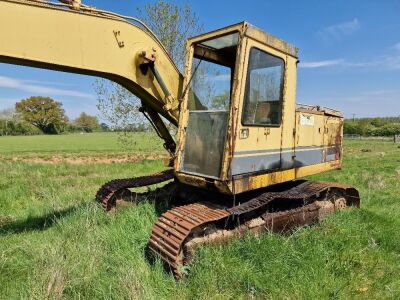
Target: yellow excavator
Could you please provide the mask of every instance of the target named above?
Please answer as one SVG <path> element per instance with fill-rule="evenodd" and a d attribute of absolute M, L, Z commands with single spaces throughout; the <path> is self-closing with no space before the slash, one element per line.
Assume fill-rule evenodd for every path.
<path fill-rule="evenodd" d="M 163 45 L 146 25 L 140 20 L 87 6 L 76 0 L 63 0 L 57 3 L 37 0 L 0 0 L 0 62 L 91 75 L 106 78 L 118 83 L 141 99 L 143 112 L 149 119 L 170 155 L 169 168 L 162 172 L 142 177 L 113 180 L 102 186 L 95 197 L 107 211 L 113 209 L 120 194 L 132 193 L 129 189 L 168 182 L 159 194 L 172 199 L 174 206 L 159 217 L 151 232 L 149 246 L 173 272 L 178 277 L 182 275 L 181 268 L 189 259 L 195 247 L 204 243 L 221 241 L 250 232 L 268 230 L 281 232 L 299 226 L 316 222 L 322 217 L 337 210 L 351 206 L 360 207 L 359 192 L 353 187 L 345 184 L 308 181 L 299 178 L 318 173 L 341 168 L 342 158 L 343 115 L 336 110 L 322 107 L 296 104 L 296 73 L 299 49 L 245 22 L 233 25 L 191 38 L 187 41 L 185 75 L 181 74 Z M 166 120 L 177 127 L 177 135 L 173 138 L 166 125 Z"/>

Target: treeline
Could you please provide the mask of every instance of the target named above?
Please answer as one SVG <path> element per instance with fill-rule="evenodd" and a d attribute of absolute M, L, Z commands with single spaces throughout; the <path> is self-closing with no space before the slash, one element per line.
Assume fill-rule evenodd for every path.
<path fill-rule="evenodd" d="M 76 119 L 70 120 L 66 115 L 61 103 L 47 97 L 36 96 L 16 102 L 15 108 L 6 109 L 0 112 L 0 136 L 36 135 L 45 134 L 57 134 L 68 133 L 105 131 L 126 132 L 149 132 L 153 130 L 149 123 L 144 123 L 130 124 L 122 128 L 110 128 L 106 123 L 99 123 L 98 118 L 82 112 Z"/>
<path fill-rule="evenodd" d="M 6 118 L 2 118 L 0 115 L 0 136 L 6 136 L 33 135 L 50 134 L 44 132 L 40 129 L 33 125 L 23 120 L 18 117 Z M 52 131 L 51 134 L 75 133 L 82 132 L 108 131 L 110 130 L 107 124 L 101 124 L 93 128 L 91 127 L 78 125 L 73 121 L 57 128 L 56 131 Z"/>
<path fill-rule="evenodd" d="M 0 136 L 6 136 L 11 135 L 15 136 L 20 135 L 35 135 L 42 134 L 42 131 L 40 130 L 36 127 L 30 124 L 20 120 L 10 119 L 0 119 Z"/>
<path fill-rule="evenodd" d="M 89 115 L 83 112 L 74 120 L 69 120 L 65 113 L 61 103 L 47 97 L 36 96 L 16 102 L 15 108 L 6 109 L 0 112 L 0 136 L 11 135 L 27 135 L 50 134 L 57 134 L 69 132 L 79 132 L 106 131 L 110 128 L 105 124 L 99 124 L 97 117 Z"/>
<path fill-rule="evenodd" d="M 352 120 L 345 120 L 344 125 L 344 134 L 356 134 L 364 136 L 392 136 L 400 134 L 400 117 L 378 117 L 376 118 L 360 118 Z"/>
<path fill-rule="evenodd" d="M 153 132 L 153 127 L 149 124 L 142 123 L 136 124 L 131 124 L 124 128 L 110 128 L 107 124 L 103 123 L 99 124 L 99 127 L 89 129 L 86 127 L 79 126 L 73 123 L 67 123 L 64 127 L 60 128 L 58 134 L 69 133 L 92 132 L 110 132 L 108 131 L 117 132 Z M 40 135 L 45 134 L 41 130 L 34 126 L 24 121 L 17 118 L 2 118 L 0 115 L 0 136 L 17 136 Z"/>

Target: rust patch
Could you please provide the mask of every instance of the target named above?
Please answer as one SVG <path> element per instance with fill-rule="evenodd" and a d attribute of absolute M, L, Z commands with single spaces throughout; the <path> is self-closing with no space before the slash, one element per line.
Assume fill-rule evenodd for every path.
<path fill-rule="evenodd" d="M 161 216 L 153 227 L 149 243 L 149 248 L 163 259 L 170 267 L 177 278 L 181 278 L 182 274 L 180 268 L 185 263 L 185 259 L 183 249 L 186 239 L 201 225 L 220 220 L 227 217 L 231 214 L 225 210 L 215 205 L 208 203 L 196 203 L 177 207 L 166 212 Z"/>
<path fill-rule="evenodd" d="M 190 258 L 193 254 L 194 248 L 201 244 L 223 242 L 233 237 L 240 236 L 247 232 L 259 233 L 266 230 L 280 233 L 289 231 L 295 228 L 314 223 L 345 205 L 359 207 L 359 192 L 351 186 L 342 184 L 318 182 L 299 181 L 289 183 L 260 194 L 251 196 L 245 201 L 236 206 L 223 208 L 212 203 L 196 203 L 171 209 L 163 214 L 154 225 L 148 247 L 157 254 L 173 272 L 178 279 L 182 276 L 181 268 Z"/>
<path fill-rule="evenodd" d="M 312 224 L 317 222 L 335 211 L 334 206 L 331 201 L 316 201 L 308 205 L 293 209 L 274 213 L 265 213 L 260 217 L 251 220 L 231 230 L 221 229 L 215 231 L 208 235 L 200 237 L 196 237 L 187 242 L 186 247 L 188 257 L 188 261 L 194 254 L 196 249 L 200 246 L 206 244 L 222 244 L 234 238 L 238 238 L 249 232 L 257 235 L 263 232 L 287 233 L 296 228 Z"/>
<path fill-rule="evenodd" d="M 340 160 L 342 155 L 342 138 L 343 126 L 343 122 L 341 122 L 336 131 L 335 146 L 336 150 L 335 155 L 335 160 Z"/>

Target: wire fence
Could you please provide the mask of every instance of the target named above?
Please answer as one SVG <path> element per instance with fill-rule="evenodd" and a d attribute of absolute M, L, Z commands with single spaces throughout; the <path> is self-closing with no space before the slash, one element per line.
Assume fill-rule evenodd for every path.
<path fill-rule="evenodd" d="M 359 134 L 344 134 L 343 136 L 345 140 L 375 140 L 388 141 L 392 141 L 395 143 L 399 143 L 400 145 L 400 135 L 388 136 L 363 136 Z"/>
<path fill-rule="evenodd" d="M 344 138 L 347 139 L 360 139 L 363 137 L 359 134 L 344 134 Z"/>

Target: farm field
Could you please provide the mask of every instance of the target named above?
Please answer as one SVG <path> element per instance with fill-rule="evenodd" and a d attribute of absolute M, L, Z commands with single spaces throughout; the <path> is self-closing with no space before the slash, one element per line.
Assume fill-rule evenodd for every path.
<path fill-rule="evenodd" d="M 124 148 L 119 141 L 118 134 L 110 132 L 106 133 L 90 133 L 59 135 L 19 136 L 1 137 L 0 142 L 0 160 L 5 161 L 20 161 L 38 163 L 70 163 L 74 164 L 97 163 L 130 162 L 134 162 L 146 159 L 152 160 L 166 157 L 166 153 L 159 139 L 155 134 L 145 133 L 135 133 L 131 143 Z"/>
<path fill-rule="evenodd" d="M 167 203 L 156 205 L 152 199 L 119 209 L 115 214 L 106 214 L 93 200 L 99 186 L 110 179 L 144 175 L 164 169 L 162 142 L 154 135 L 138 134 L 130 151 L 118 145 L 116 135 L 110 132 L 81 135 L 14 137 L 0 137 L 0 299 L 242 299 L 399 299 L 400 293 L 400 148 L 389 141 L 345 140 L 345 154 L 343 170 L 312 176 L 313 180 L 333 181 L 351 184 L 358 188 L 361 194 L 361 208 L 340 212 L 329 217 L 320 224 L 300 229 L 290 235 L 264 234 L 257 237 L 250 235 L 223 245 L 204 247 L 198 250 L 193 262 L 189 266 L 189 275 L 178 283 L 164 271 L 159 261 L 151 262 L 146 258 L 146 246 L 152 225 L 160 214 L 168 208 Z"/>

